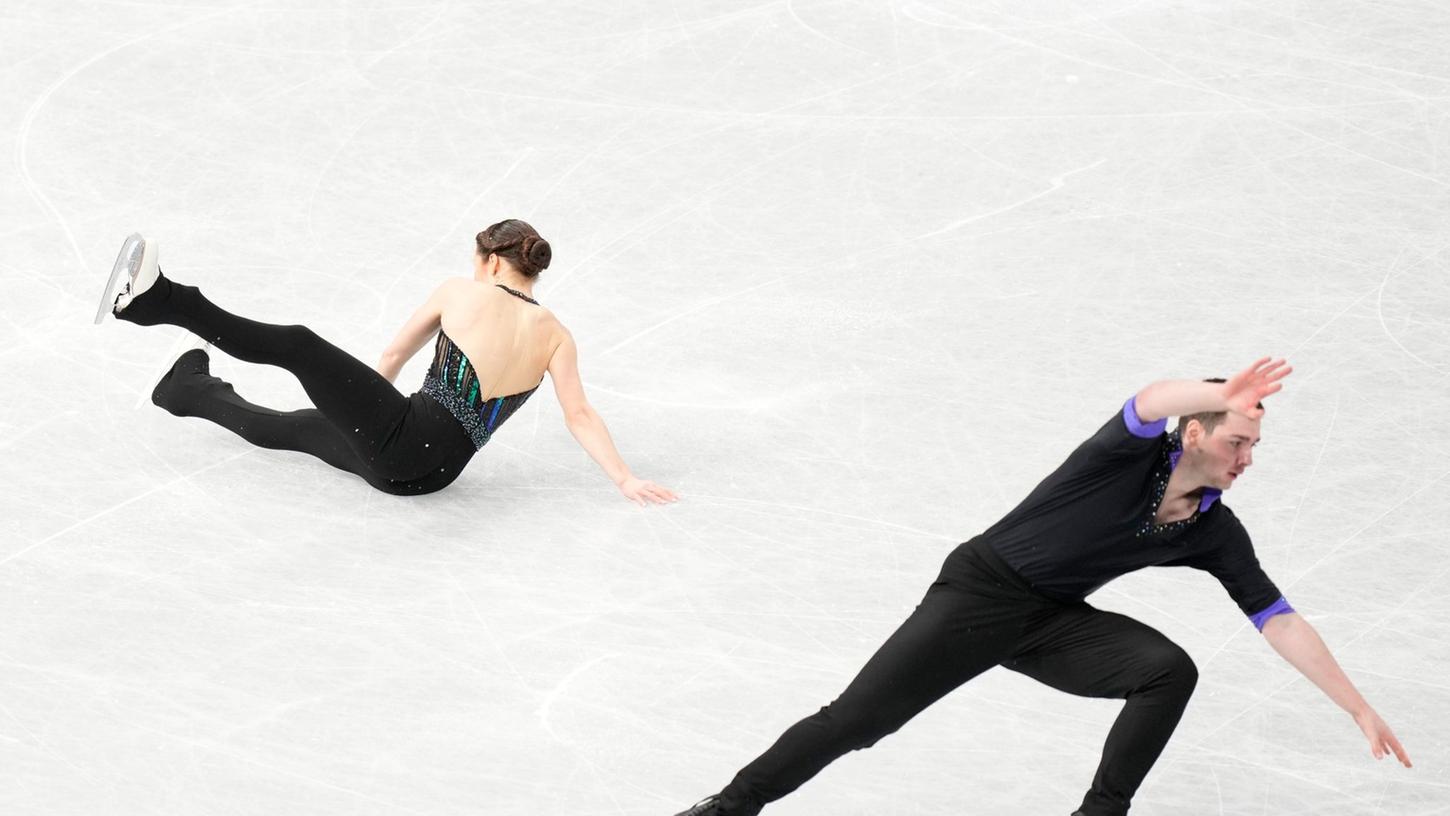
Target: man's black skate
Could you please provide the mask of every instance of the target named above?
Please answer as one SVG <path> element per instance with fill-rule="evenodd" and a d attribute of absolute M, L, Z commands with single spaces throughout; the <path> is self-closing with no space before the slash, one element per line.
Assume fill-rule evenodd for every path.
<path fill-rule="evenodd" d="M 716 816 L 719 812 L 719 797 L 712 795 L 702 800 L 684 811 L 679 812 L 674 816 Z"/>

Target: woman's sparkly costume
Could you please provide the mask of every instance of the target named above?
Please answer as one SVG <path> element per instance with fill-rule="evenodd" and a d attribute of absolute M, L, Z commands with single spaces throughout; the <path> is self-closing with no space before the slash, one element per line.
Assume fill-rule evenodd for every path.
<path fill-rule="evenodd" d="M 476 449 L 482 448 L 488 441 L 495 429 L 501 425 L 534 393 L 538 386 L 523 392 L 484 400 L 480 398 L 480 387 L 476 372 L 467 357 L 441 329 L 436 339 L 434 359 L 420 392 L 438 401 L 455 418 L 468 434 Z"/>

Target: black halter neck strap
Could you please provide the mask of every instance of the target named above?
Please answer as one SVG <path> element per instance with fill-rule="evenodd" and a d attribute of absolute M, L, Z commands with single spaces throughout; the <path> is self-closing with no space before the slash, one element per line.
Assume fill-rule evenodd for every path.
<path fill-rule="evenodd" d="M 535 305 L 539 305 L 537 300 L 519 291 L 502 284 L 496 283 L 495 286 L 502 289 L 510 294 Z"/>

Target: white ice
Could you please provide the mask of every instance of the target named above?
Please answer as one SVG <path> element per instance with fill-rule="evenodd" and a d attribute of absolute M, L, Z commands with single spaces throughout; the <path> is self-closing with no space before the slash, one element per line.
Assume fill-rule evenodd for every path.
<path fill-rule="evenodd" d="M 1143 383 L 1228 373 L 1264 354 L 1286 355 L 1297 370 L 1271 402 L 1254 468 L 1224 499 L 1248 525 L 1262 562 L 1410 750 L 1415 769 L 1376 761 L 1352 720 L 1275 654 L 1206 573 L 1153 569 L 1113 582 L 1091 600 L 1160 628 L 1195 656 L 1203 677 L 1187 715 L 1132 813 L 1414 816 L 1450 813 L 1450 566 L 1445 529 L 1450 504 L 1450 9 L 1434 0 L 1275 2 L 728 2 L 490 3 L 355 0 L 19 1 L 0 10 L 0 740 L 0 812 L 19 814 L 670 814 L 721 786 L 791 723 L 831 700 L 919 600 L 948 550 L 996 520 Z M 586 388 L 635 472 L 681 491 L 679 505 L 641 510 L 624 501 L 570 437 L 548 386 L 512 420 L 449 491 L 421 498 L 391 498 L 302 455 L 255 450 L 211 424 L 154 409 L 145 396 L 185 339 L 181 331 L 89 322 L 115 251 L 133 229 L 161 240 L 163 268 L 238 313 L 275 322 L 304 322 L 369 363 L 441 277 L 468 274 L 473 233 L 510 215 L 533 221 L 556 249 L 537 292 L 579 339 Z M 872 749 L 845 757 L 767 814 L 1068 814 L 1081 799 L 1118 702 L 1072 698 L 998 669 L 965 686 Z M 298 408 L 304 396 L 290 376 L 216 355 L 216 370 L 257 403 Z M 398 381 L 411 391 L 426 365 L 420 356 Z"/>

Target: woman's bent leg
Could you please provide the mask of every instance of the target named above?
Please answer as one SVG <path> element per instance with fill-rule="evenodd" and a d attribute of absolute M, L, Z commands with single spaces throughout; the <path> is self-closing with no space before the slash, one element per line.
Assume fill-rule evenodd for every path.
<path fill-rule="evenodd" d="M 372 484 L 379 480 L 365 456 L 317 409 L 278 411 L 251 403 L 239 396 L 230 384 L 209 374 L 206 354 L 199 349 L 182 355 L 153 391 L 152 402 L 178 416 L 193 416 L 208 420 L 236 434 L 251 444 L 269 449 L 294 451 L 309 454 L 337 468 L 358 475 Z"/>

